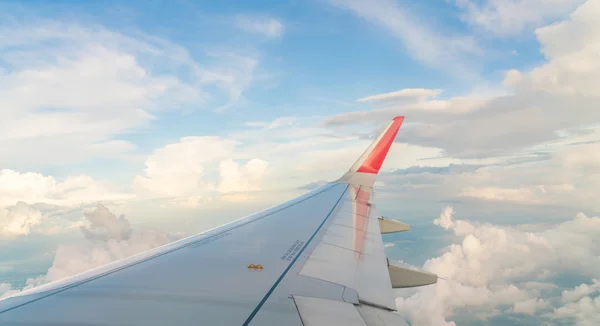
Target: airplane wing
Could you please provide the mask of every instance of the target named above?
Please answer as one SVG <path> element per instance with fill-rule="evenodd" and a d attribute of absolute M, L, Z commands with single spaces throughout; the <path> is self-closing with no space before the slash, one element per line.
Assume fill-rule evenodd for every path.
<path fill-rule="evenodd" d="M 408 325 L 397 313 L 392 288 L 417 286 L 435 283 L 438 276 L 426 272 L 404 267 L 385 258 L 381 233 L 408 231 L 409 225 L 375 215 L 372 200 L 374 180 L 405 117 L 396 117 L 343 177 L 290 201 L 219 227 L 83 273 L 38 287 L 0 301 L 0 325 L 95 325 L 290 325 L 359 325 L 363 326 Z"/>

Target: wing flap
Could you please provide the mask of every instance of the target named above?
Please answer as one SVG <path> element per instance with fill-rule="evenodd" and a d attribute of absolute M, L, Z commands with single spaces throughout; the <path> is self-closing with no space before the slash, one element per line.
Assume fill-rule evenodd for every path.
<path fill-rule="evenodd" d="M 408 323 L 399 315 L 395 313 L 378 308 L 364 305 L 361 305 L 356 307 L 365 322 L 370 326 L 408 326 Z"/>
<path fill-rule="evenodd" d="M 357 326 L 368 326 L 353 304 L 317 298 L 308 297 L 294 296 L 294 300 L 296 304 L 304 326 L 329 326 L 334 325 Z"/>

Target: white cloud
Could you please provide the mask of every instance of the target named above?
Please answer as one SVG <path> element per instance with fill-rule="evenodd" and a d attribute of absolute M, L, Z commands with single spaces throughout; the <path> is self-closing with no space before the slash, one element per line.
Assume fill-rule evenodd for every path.
<path fill-rule="evenodd" d="M 486 32 L 490 32 L 498 36 L 516 35 L 526 29 L 537 27 L 553 19 L 560 18 L 566 15 L 577 5 L 585 0 L 485 0 L 481 1 L 473 0 L 454 0 L 455 5 L 464 11 L 462 17 L 466 22 L 477 28 L 483 28 Z"/>
<path fill-rule="evenodd" d="M 512 87 L 516 85 L 520 82 L 521 82 L 523 78 L 523 74 L 519 71 L 515 69 L 511 69 L 505 73 L 505 77 L 503 81 L 503 85 L 507 87 Z"/>
<path fill-rule="evenodd" d="M 533 316 L 537 311 L 547 308 L 549 305 L 549 303 L 542 299 L 535 298 L 531 298 L 523 301 L 515 302 L 512 308 L 511 312 L 518 314 L 522 314 L 529 315 Z"/>
<path fill-rule="evenodd" d="M 5 169 L 0 171 L 0 237 L 12 237 L 34 233 L 41 234 L 51 234 L 67 230 L 75 226 L 72 221 L 53 215 L 61 210 L 103 201 L 121 201 L 133 198 L 134 194 L 117 188 L 109 183 L 97 180 L 85 175 L 70 176 L 61 181 L 53 177 L 31 172 L 23 173 L 11 170 Z M 42 213 L 36 205 L 46 205 Z"/>
<path fill-rule="evenodd" d="M 547 62 L 527 72 L 510 70 L 505 81 L 513 93 L 487 96 L 481 101 L 481 95 L 469 96 L 460 103 L 453 103 L 455 98 L 437 101 L 433 100 L 387 107 L 379 107 L 374 110 L 341 114 L 327 119 L 327 125 L 337 125 L 361 122 L 380 121 L 385 117 L 406 113 L 407 118 L 403 136 L 404 141 L 422 146 L 440 148 L 448 156 L 456 158 L 480 158 L 518 155 L 541 144 L 558 140 L 562 137 L 560 131 L 565 130 L 584 132 L 600 120 L 600 111 L 596 109 L 600 84 L 600 66 L 596 50 L 600 41 L 600 26 L 595 18 L 600 11 L 600 1 L 590 0 L 575 10 L 568 19 L 537 29 L 536 33 Z M 423 109 L 434 104 L 443 109 L 435 112 L 427 112 Z M 472 103 L 471 109 L 465 109 L 465 103 Z M 422 109 L 411 111 L 413 107 Z M 455 110 L 456 106 L 464 110 Z"/>
<path fill-rule="evenodd" d="M 461 96 L 452 97 L 448 99 L 440 99 L 436 98 L 441 94 L 441 90 L 429 89 L 403 89 L 395 92 L 374 95 L 359 99 L 356 101 L 371 102 L 377 105 L 385 104 L 385 106 L 376 108 L 368 111 L 348 112 L 335 115 L 325 118 L 324 123 L 325 126 L 333 126 L 356 123 L 361 123 L 373 121 L 378 122 L 387 122 L 393 117 L 399 115 L 406 115 L 408 123 L 427 121 L 438 121 L 450 119 L 456 116 L 481 109 L 489 102 L 489 96 L 485 95 Z M 420 126 L 420 128 L 428 127 L 430 126 Z"/>
<path fill-rule="evenodd" d="M 261 190 L 261 182 L 268 165 L 267 161 L 249 156 L 256 154 L 251 151 L 245 153 L 242 149 L 236 148 L 241 144 L 237 141 L 218 137 L 184 137 L 179 142 L 157 149 L 146 161 L 145 175 L 137 175 L 134 181 L 134 188 L 136 192 L 145 196 L 184 197 L 191 197 L 196 198 L 191 202 L 183 197 L 176 201 L 186 205 L 199 202 L 202 196 L 210 195 L 215 191 L 220 193 L 245 192 Z M 238 157 L 247 162 L 242 166 L 237 162 Z"/>
<path fill-rule="evenodd" d="M 576 287 L 572 290 L 564 290 L 562 293 L 562 301 L 566 303 L 569 302 L 579 301 L 584 297 L 600 291 L 600 279 L 592 279 L 593 284 L 581 284 Z"/>
<path fill-rule="evenodd" d="M 261 34 L 267 37 L 272 38 L 276 38 L 281 36 L 284 32 L 284 25 L 278 20 L 274 18 L 262 16 L 241 15 L 236 17 L 235 22 L 237 26 L 241 29 L 249 32 Z"/>
<path fill-rule="evenodd" d="M 110 139 L 121 132 L 147 124 L 157 110 L 174 107 L 189 100 L 199 100 L 200 92 L 191 85 L 174 76 L 155 73 L 141 63 L 148 58 L 158 57 L 168 60 L 160 51 L 168 51 L 172 48 L 160 49 L 158 44 L 151 44 L 140 38 L 136 40 L 104 29 L 87 29 L 77 25 L 67 25 L 54 22 L 36 22 L 30 26 L 12 25 L 1 25 L 2 35 L 0 57 L 3 61 L 0 88 L 0 98 L 4 104 L 0 119 L 0 145 L 3 149 L 0 160 L 5 165 L 34 165 L 30 162 L 43 162 L 49 164 L 77 161 L 97 155 L 113 155 L 133 150 L 133 145 L 123 141 L 116 142 Z M 164 106 L 166 102 L 171 103 L 169 107 Z M 45 155 L 51 151 L 54 155 Z"/>
<path fill-rule="evenodd" d="M 420 22 L 413 14 L 393 0 L 329 0 L 330 3 L 340 8 L 349 10 L 359 17 L 383 27 L 402 42 L 412 57 L 428 65 L 446 69 L 452 69 L 464 76 L 469 74 L 468 63 L 466 59 L 470 56 L 478 55 L 481 51 L 474 39 L 467 36 L 458 37 L 453 35 L 446 35 L 439 33 Z"/>
<path fill-rule="evenodd" d="M 439 90 L 428 89 L 420 88 L 414 89 L 402 89 L 398 91 L 388 93 L 372 95 L 364 98 L 357 99 L 356 102 L 380 101 L 384 101 L 404 99 L 425 99 L 430 97 L 434 97 L 440 94 L 442 92 Z"/>
<path fill-rule="evenodd" d="M 445 278 L 434 285 L 418 289 L 415 293 L 405 298 L 396 298 L 399 311 L 409 316 L 414 325 L 454 325 L 449 320 L 456 314 L 466 310 L 471 315 L 496 311 L 508 313 L 534 315 L 547 314 L 550 309 L 563 310 L 555 305 L 561 302 L 550 293 L 555 285 L 547 286 L 539 281 L 549 280 L 558 275 L 577 275 L 593 277 L 599 273 L 600 241 L 595 237 L 600 228 L 600 218 L 579 214 L 575 219 L 554 225 L 537 226 L 537 231 L 527 230 L 526 226 L 501 226 L 452 219 L 452 208 L 446 208 L 434 223 L 454 232 L 457 237 L 456 242 L 448 246 L 440 256 L 429 260 L 424 264 L 424 268 Z M 590 291 L 576 291 L 586 294 Z M 574 297 L 568 292 L 567 297 Z"/>
<path fill-rule="evenodd" d="M 580 326 L 592 326 L 600 324 L 600 295 L 593 298 L 589 296 L 585 296 L 577 301 L 572 302 L 568 302 L 563 306 L 556 308 L 552 313 L 546 314 L 550 318 L 561 320 Z"/>
<path fill-rule="evenodd" d="M 537 29 L 536 34 L 542 48 L 542 52 L 548 60 L 548 62 L 532 70 L 529 75 L 529 80 L 525 81 L 534 89 L 541 90 L 554 94 L 581 95 L 591 97 L 596 97 L 600 96 L 596 90 L 600 87 L 600 60 L 598 60 L 598 48 L 600 44 L 600 22 L 596 19 L 600 13 L 600 0 L 588 0 L 574 11 L 569 18 L 563 21 Z"/>
<path fill-rule="evenodd" d="M 108 208 L 100 204 L 99 203 L 95 209 L 89 212 L 84 212 L 84 216 L 89 223 L 89 228 L 85 226 L 81 226 L 81 230 L 86 238 L 90 240 L 101 240 L 105 241 L 108 239 L 114 239 L 118 241 L 126 240 L 131 237 L 132 230 L 128 220 L 122 215 L 118 218 L 108 210 Z"/>
<path fill-rule="evenodd" d="M 22 173 L 8 169 L 0 170 L 0 207 L 6 207 L 16 205 L 19 200 L 30 204 L 43 203 L 64 206 L 71 206 L 98 201 L 115 200 L 124 200 L 132 197 L 132 195 L 124 191 L 120 191 L 109 183 L 95 180 L 88 176 L 84 175 L 69 176 L 62 181 L 58 181 L 54 177 L 32 172 Z"/>
<path fill-rule="evenodd" d="M 247 162 L 244 166 L 240 167 L 240 164 L 230 159 L 221 162 L 219 166 L 220 180 L 217 190 L 223 193 L 235 192 L 254 191 L 261 189 L 261 181 L 269 162 L 259 159 L 253 159 Z"/>
<path fill-rule="evenodd" d="M 148 193 L 163 196 L 174 196 L 197 195 L 201 192 L 210 191 L 216 188 L 214 181 L 204 180 L 205 172 L 205 164 L 217 162 L 229 158 L 237 144 L 234 140 L 215 137 L 184 137 L 177 143 L 167 145 L 154 151 L 145 162 L 146 167 L 144 176 L 135 176 L 134 185 L 136 191 L 143 194 Z"/>
<path fill-rule="evenodd" d="M 245 54 L 229 51 L 208 51 L 206 54 L 208 61 L 217 61 L 208 66 L 195 66 L 194 71 L 197 81 L 200 85 L 215 86 L 219 89 L 226 95 L 226 99 L 223 104 L 216 107 L 216 111 L 221 111 L 231 108 L 243 99 L 243 94 L 255 79 L 255 74 L 259 61 L 256 54 Z"/>
<path fill-rule="evenodd" d="M 5 297 L 36 286 L 57 280 L 134 255 L 168 243 L 177 240 L 180 236 L 153 229 L 141 228 L 131 228 L 128 220 L 123 216 L 118 218 L 103 205 L 98 205 L 95 209 L 85 214 L 89 227 L 82 228 L 83 234 L 87 240 L 83 243 L 65 245 L 61 245 L 56 251 L 53 263 L 46 274 L 36 278 L 27 279 L 27 285 L 22 289 L 14 289 L 8 284 L 0 282 L 0 298 Z M 95 233 L 90 233 L 90 227 Z M 100 237 L 98 232 L 103 232 Z"/>
<path fill-rule="evenodd" d="M 207 51 L 204 56 L 192 57 L 185 48 L 156 37 L 140 34 L 129 36 L 100 27 L 88 27 L 78 24 L 39 20 L 22 22 L 0 24 L 0 100 L 4 104 L 0 115 L 0 165 L 31 169 L 44 165 L 75 163 L 98 157 L 113 159 L 130 157 L 137 148 L 133 143 L 118 139 L 123 132 L 129 132 L 148 126 L 159 112 L 190 107 L 232 107 L 253 81 L 253 75 L 258 62 L 255 55 L 242 54 L 235 51 Z"/>
<path fill-rule="evenodd" d="M 30 233 L 32 229 L 42 222 L 43 216 L 39 211 L 29 206 L 23 202 L 18 202 L 14 207 L 10 207 L 4 218 L 0 212 L 0 235 L 26 235 Z"/>

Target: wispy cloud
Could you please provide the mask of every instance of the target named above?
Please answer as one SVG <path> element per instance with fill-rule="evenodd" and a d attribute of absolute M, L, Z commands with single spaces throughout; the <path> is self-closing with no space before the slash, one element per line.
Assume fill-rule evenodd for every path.
<path fill-rule="evenodd" d="M 440 94 L 441 90 L 428 89 L 420 88 L 413 88 L 409 89 L 404 89 L 397 91 L 386 93 L 373 95 L 355 100 L 358 102 L 385 101 L 407 99 L 411 100 L 418 99 L 424 99 L 430 97 L 434 97 Z"/>
<path fill-rule="evenodd" d="M 468 61 L 469 57 L 481 55 L 482 51 L 475 39 L 467 35 L 463 36 L 446 35 L 438 32 L 419 21 L 418 17 L 401 6 L 395 0 L 328 0 L 333 5 L 350 11 L 359 17 L 378 25 L 400 40 L 411 56 L 429 66 L 443 69 L 447 69 L 465 76 L 473 72 Z"/>
<path fill-rule="evenodd" d="M 510 1 L 502 0 L 453 0 L 457 7 L 463 10 L 462 19 L 471 25 L 477 28 L 483 28 L 486 32 L 490 32 L 498 36 L 510 36 L 518 34 L 527 29 L 532 29 L 554 19 L 561 18 L 565 16 L 578 5 L 586 1 L 584 0 L 514 0 Z"/>
<path fill-rule="evenodd" d="M 248 32 L 260 34 L 267 37 L 272 38 L 277 38 L 282 36 L 285 29 L 283 24 L 280 20 L 270 17 L 262 15 L 238 15 L 235 19 L 235 23 L 237 27 L 243 30 Z"/>

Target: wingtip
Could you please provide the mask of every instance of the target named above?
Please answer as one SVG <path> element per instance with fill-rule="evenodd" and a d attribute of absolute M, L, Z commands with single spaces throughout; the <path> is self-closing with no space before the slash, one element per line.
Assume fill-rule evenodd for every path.
<path fill-rule="evenodd" d="M 405 116 L 395 116 L 388 126 L 381 134 L 353 167 L 356 172 L 361 172 L 365 173 L 378 174 L 380 168 L 383 163 L 392 144 L 404 120 Z"/>

